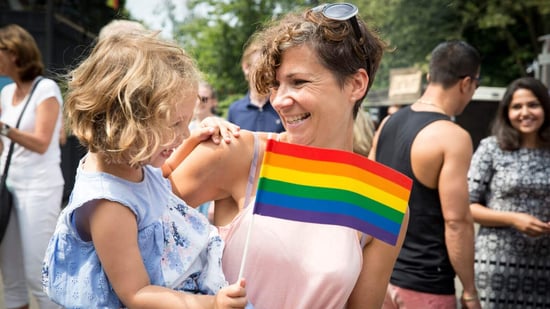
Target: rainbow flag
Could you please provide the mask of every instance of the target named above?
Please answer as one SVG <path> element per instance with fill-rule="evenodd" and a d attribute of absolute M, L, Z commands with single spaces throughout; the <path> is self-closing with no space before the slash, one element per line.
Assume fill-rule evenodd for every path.
<path fill-rule="evenodd" d="M 255 214 L 305 222 L 339 225 L 356 229 L 395 246 L 408 204 L 412 182 L 410 178 L 388 167 L 351 152 L 311 147 L 268 140 L 261 168 L 254 211 Z"/>

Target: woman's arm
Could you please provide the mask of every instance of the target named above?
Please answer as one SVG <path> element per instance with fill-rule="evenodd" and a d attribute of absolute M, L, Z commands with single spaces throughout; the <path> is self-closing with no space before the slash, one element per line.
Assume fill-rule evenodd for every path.
<path fill-rule="evenodd" d="M 533 216 L 526 213 L 494 210 L 478 203 L 474 203 L 469 206 L 473 217 L 476 222 L 484 226 L 495 227 L 511 227 L 531 237 L 536 237 L 550 233 L 550 222 L 544 222 Z"/>
<path fill-rule="evenodd" d="M 496 210 L 486 206 L 486 197 L 491 195 L 491 181 L 494 176 L 495 170 L 493 166 L 493 157 L 497 156 L 502 153 L 498 148 L 495 138 L 488 138 L 481 141 L 472 158 L 468 174 L 468 181 L 470 204 L 470 211 L 475 222 L 483 226 L 494 227 L 511 227 L 531 237 L 535 237 L 550 233 L 550 222 L 543 222 L 537 218 L 526 213 Z"/>
<path fill-rule="evenodd" d="M 50 144 L 57 121 L 59 116 L 60 104 L 55 97 L 48 98 L 38 105 L 36 109 L 35 128 L 33 132 L 24 131 L 14 128 L 10 130 L 7 136 L 9 138 L 14 142 L 34 152 L 42 154 L 46 152 Z"/>
<path fill-rule="evenodd" d="M 409 214 L 408 209 L 402 223 L 399 236 L 396 245 L 392 246 L 378 239 L 374 239 L 367 244 L 363 250 L 363 264 L 361 273 L 351 294 L 347 306 L 348 309 L 378 309 L 382 307 L 387 288 L 393 269 L 396 260 L 403 243 L 408 226 Z"/>

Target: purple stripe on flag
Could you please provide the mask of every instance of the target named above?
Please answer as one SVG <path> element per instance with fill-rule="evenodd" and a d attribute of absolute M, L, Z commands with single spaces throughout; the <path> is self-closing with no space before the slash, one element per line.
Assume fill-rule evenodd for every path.
<path fill-rule="evenodd" d="M 288 208 L 282 206 L 262 203 L 258 201 L 256 201 L 254 213 L 262 215 L 297 221 L 345 226 L 356 229 L 381 240 L 392 245 L 396 244 L 398 235 L 389 232 L 383 229 L 381 229 L 367 222 L 351 216 L 346 215 L 313 211 L 306 211 Z"/>

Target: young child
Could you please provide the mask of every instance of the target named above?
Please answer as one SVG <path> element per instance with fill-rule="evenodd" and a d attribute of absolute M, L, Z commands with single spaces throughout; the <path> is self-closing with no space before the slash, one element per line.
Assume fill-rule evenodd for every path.
<path fill-rule="evenodd" d="M 163 177 L 159 168 L 181 142 L 189 136 L 188 125 L 192 117 L 198 89 L 199 73 L 192 59 L 179 46 L 147 34 L 132 33 L 121 36 L 113 35 L 102 40 L 96 45 L 87 59 L 71 73 L 65 111 L 74 133 L 89 152 L 80 162 L 74 188 L 69 203 L 62 213 L 46 253 L 43 270 L 43 286 L 50 298 L 65 308 L 242 308 L 247 304 L 244 280 L 228 286 L 221 269 L 221 258 L 223 244 L 216 231 L 201 214 L 173 194 L 168 180 Z M 193 138 L 206 139 L 215 131 L 211 128 L 201 128 Z"/>

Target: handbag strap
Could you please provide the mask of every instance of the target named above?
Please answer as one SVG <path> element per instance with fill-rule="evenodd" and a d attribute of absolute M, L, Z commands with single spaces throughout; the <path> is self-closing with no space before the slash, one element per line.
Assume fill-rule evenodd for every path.
<path fill-rule="evenodd" d="M 43 78 L 42 76 L 38 76 L 36 80 L 34 81 L 28 97 L 24 105 L 20 115 L 14 128 L 18 128 L 22 119 L 22 117 L 35 90 L 38 84 Z M 9 150 L 6 159 L 6 161 L 2 177 L 4 181 L 7 177 L 7 175 L 12 156 L 14 149 L 14 144 L 16 144 L 12 141 L 11 140 Z"/>

